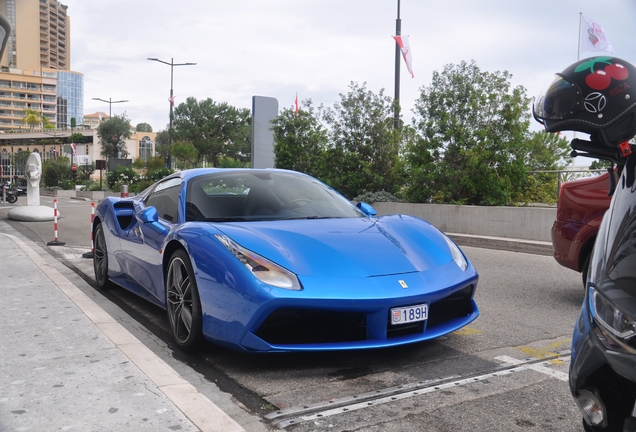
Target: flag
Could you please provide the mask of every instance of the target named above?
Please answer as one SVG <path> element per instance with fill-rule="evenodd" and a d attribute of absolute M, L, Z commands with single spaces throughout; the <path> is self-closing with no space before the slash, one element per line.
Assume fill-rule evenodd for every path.
<path fill-rule="evenodd" d="M 76 156 L 76 144 L 74 143 L 72 143 L 70 144 L 73 152 L 73 156 Z"/>
<path fill-rule="evenodd" d="M 298 99 L 298 95 L 296 92 L 295 104 L 294 102 L 295 110 L 295 114 L 298 115 L 299 107 Z"/>
<path fill-rule="evenodd" d="M 401 51 L 408 70 L 413 79 L 414 75 L 412 68 L 412 61 L 410 48 L 408 38 L 408 36 L 393 36 Z"/>
<path fill-rule="evenodd" d="M 580 37 L 581 45 L 581 52 L 594 51 L 604 51 L 612 53 L 615 52 L 611 44 L 608 40 L 603 29 L 600 24 L 582 14 L 583 21 L 581 24 L 581 33 Z"/>
<path fill-rule="evenodd" d="M 172 94 L 169 98 L 169 102 L 170 102 L 173 107 L 174 105 L 174 103 L 175 99 L 173 95 Z"/>

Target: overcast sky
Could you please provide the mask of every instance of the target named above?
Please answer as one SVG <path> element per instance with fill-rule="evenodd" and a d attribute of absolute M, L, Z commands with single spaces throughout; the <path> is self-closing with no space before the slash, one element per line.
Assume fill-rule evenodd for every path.
<path fill-rule="evenodd" d="M 149 123 L 155 131 L 166 129 L 169 117 L 170 66 L 146 60 L 149 56 L 177 63 L 195 62 L 196 66 L 174 66 L 174 92 L 177 105 L 191 96 L 199 100 L 210 98 L 241 108 L 250 108 L 253 95 L 276 97 L 280 109 L 292 107 L 297 92 L 300 100 L 311 99 L 315 105 L 332 105 L 340 100 L 339 94 L 349 92 L 349 82 L 366 83 L 369 90 L 394 96 L 395 31 L 398 0 L 110 0 L 106 1 L 60 0 L 67 5 L 71 23 L 71 69 L 84 74 L 84 113 L 108 112 L 109 104 L 91 100 L 95 98 L 130 101 L 111 105 L 113 114 L 127 113 L 133 125 L 143 122 Z M 409 35 L 415 77 L 411 78 L 402 62 L 401 69 L 401 101 L 405 117 L 410 118 L 413 105 L 421 87 L 430 85 L 433 70 L 441 71 L 446 64 L 474 60 L 482 71 L 508 71 L 513 75 L 512 84 L 526 87 L 529 97 L 536 96 L 551 82 L 553 75 L 577 60 L 579 29 L 579 12 L 601 24 L 618 57 L 636 64 L 636 0 L 544 0 L 522 1 L 500 0 L 401 0 L 402 35 Z M 581 58 L 600 54 L 583 52 Z"/>

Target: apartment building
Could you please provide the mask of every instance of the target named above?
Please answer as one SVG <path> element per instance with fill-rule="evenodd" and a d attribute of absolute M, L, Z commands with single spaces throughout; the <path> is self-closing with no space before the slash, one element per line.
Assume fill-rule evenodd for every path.
<path fill-rule="evenodd" d="M 0 61 L 0 131 L 11 132 L 27 129 L 42 128 L 47 122 L 60 129 L 69 128 L 73 117 L 78 125 L 83 123 L 83 74 L 70 70 L 71 53 L 70 46 L 70 19 L 67 13 L 67 6 L 55 0 L 0 0 L 0 10 L 8 19 L 12 27 L 6 49 Z M 23 120 L 27 109 L 37 112 L 41 117 L 42 124 L 26 125 Z"/>

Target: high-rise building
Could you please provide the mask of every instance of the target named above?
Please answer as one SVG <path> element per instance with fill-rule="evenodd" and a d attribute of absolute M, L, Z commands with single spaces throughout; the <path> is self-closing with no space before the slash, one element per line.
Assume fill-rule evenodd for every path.
<path fill-rule="evenodd" d="M 83 74 L 70 70 L 71 51 L 70 46 L 70 18 L 67 14 L 67 6 L 55 0 L 0 0 L 0 10 L 8 19 L 12 27 L 6 49 L 0 61 L 0 131 L 6 131 L 42 128 L 48 123 L 52 124 L 55 128 L 64 129 L 71 126 L 71 118 L 75 118 L 76 124 L 83 124 Z M 23 118 L 36 112 L 41 121 L 33 117 L 33 123 L 24 123 Z"/>
<path fill-rule="evenodd" d="M 67 7 L 55 0 L 0 0 L 0 11 L 6 15 L 13 29 L 10 36 L 6 53 L 1 60 L 1 64 L 16 69 L 29 69 L 41 67 L 62 70 L 70 70 L 70 20 L 67 14 Z"/>

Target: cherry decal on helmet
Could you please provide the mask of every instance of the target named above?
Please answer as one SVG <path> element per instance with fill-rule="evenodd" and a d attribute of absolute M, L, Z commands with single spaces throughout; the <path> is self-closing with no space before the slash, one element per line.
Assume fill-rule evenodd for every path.
<path fill-rule="evenodd" d="M 623 81 L 629 77 L 629 71 L 625 66 L 619 63 L 612 63 L 613 57 L 601 56 L 583 62 L 576 67 L 575 72 L 580 72 L 589 70 L 590 74 L 585 77 L 585 82 L 591 89 L 599 91 L 607 89 L 611 85 L 612 79 Z"/>

